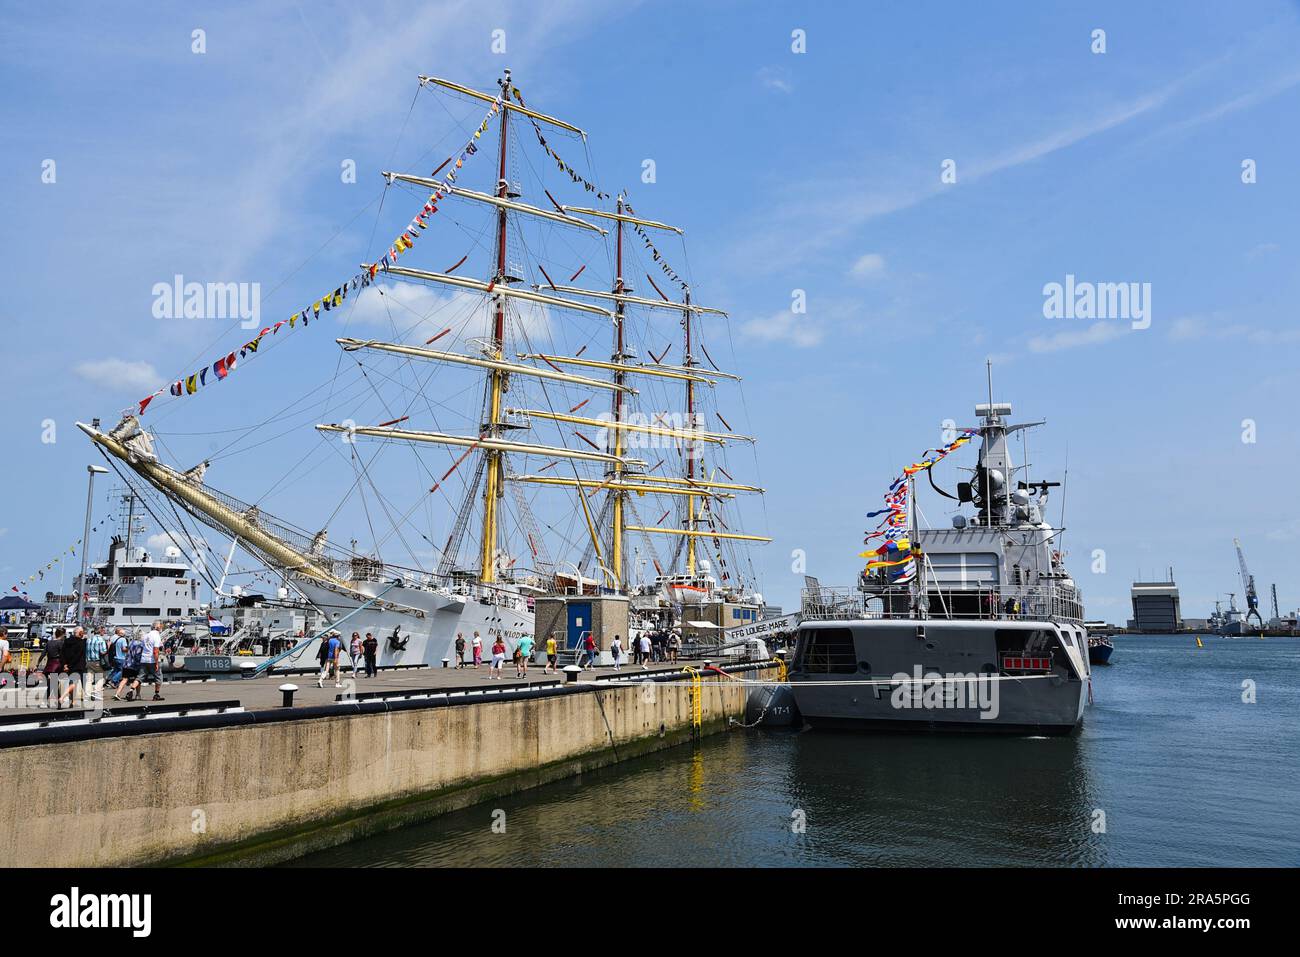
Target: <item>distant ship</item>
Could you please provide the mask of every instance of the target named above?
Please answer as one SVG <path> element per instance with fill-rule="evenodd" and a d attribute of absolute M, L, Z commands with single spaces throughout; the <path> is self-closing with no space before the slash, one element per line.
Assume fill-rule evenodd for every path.
<path fill-rule="evenodd" d="M 132 491 L 125 489 L 120 493 L 120 522 L 116 533 L 112 536 L 106 560 L 92 563 L 83 580 L 79 575 L 75 580 L 75 593 L 71 595 L 50 595 L 44 604 L 49 620 L 75 620 L 79 595 L 83 600 L 83 625 L 147 629 L 156 621 L 163 621 L 181 628 L 191 627 L 200 617 L 203 607 L 199 600 L 200 580 L 176 543 L 169 544 L 156 551 L 138 543 L 147 528 L 143 523 L 144 507 Z"/>
<path fill-rule="evenodd" d="M 886 495 L 887 511 L 882 530 L 868 534 L 868 543 L 879 541 L 856 588 L 818 588 L 807 590 L 790 679 L 799 712 L 813 728 L 986 731 L 1037 734 L 1068 734 L 1080 725 L 1089 696 L 1090 668 L 1082 596 L 1063 564 L 1059 541 L 1062 531 L 1045 521 L 1047 490 L 1060 483 L 1015 479 L 1027 466 L 1013 466 L 1007 436 L 1039 423 L 1008 425 L 1009 406 L 990 401 L 975 408 L 982 425 L 967 430 L 933 456 L 908 468 Z M 951 529 L 918 528 L 915 505 L 915 479 L 950 451 L 978 435 L 982 444 L 970 482 L 959 482 L 956 495 L 934 488 L 960 505 L 974 505 L 975 515 L 955 514 Z"/>
<path fill-rule="evenodd" d="M 1114 650 L 1114 645 L 1110 638 L 1103 636 L 1093 636 L 1088 639 L 1088 655 L 1090 664 L 1107 665 Z"/>

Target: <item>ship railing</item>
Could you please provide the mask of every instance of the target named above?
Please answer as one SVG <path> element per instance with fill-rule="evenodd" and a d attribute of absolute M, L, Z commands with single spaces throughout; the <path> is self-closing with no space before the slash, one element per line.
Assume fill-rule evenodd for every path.
<path fill-rule="evenodd" d="M 867 606 L 871 597 L 856 588 L 839 586 L 821 586 L 804 590 L 801 604 L 802 618 L 807 619 L 832 620 L 854 620 L 866 618 L 880 618 L 887 617 L 882 608 L 871 608 Z"/>
<path fill-rule="evenodd" d="M 993 588 L 958 587 L 954 588 L 928 587 L 920 601 L 926 617 L 933 619 L 1002 621 L 1023 620 L 1048 620 L 1082 624 L 1084 612 L 1080 596 L 1072 589 L 1062 589 L 1050 584 L 1041 584 L 1034 586 L 1008 586 Z M 864 592 L 855 587 L 835 586 L 820 586 L 802 591 L 801 611 L 804 620 L 904 619 L 917 617 L 917 595 L 906 585 L 880 592 Z"/>

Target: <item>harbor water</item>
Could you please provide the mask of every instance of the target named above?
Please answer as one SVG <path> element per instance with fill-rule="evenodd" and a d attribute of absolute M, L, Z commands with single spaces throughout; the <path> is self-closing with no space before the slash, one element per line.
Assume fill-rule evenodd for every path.
<path fill-rule="evenodd" d="M 299 859 L 295 864 L 322 866 L 1063 866 L 1294 866 L 1300 864 L 1300 836 L 1291 825 L 1300 784 L 1300 639 L 1229 638 L 1181 636 L 1118 636 L 1111 666 L 1094 668 L 1094 702 L 1078 735 L 1061 739 L 748 730 L 714 736 L 697 746 L 674 749 Z"/>

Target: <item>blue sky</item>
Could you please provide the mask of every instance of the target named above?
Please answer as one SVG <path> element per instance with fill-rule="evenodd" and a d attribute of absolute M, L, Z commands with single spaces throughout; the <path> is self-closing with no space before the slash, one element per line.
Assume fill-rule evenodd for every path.
<path fill-rule="evenodd" d="M 415 97 L 417 72 L 448 76 L 487 90 L 506 65 L 532 104 L 588 130 L 591 165 L 574 139 L 555 140 L 593 180 L 628 193 L 641 213 L 686 226 L 687 271 L 701 300 L 728 308 L 733 321 L 706 340 L 720 365 L 744 372 L 744 395 L 718 403 L 739 430 L 760 436 L 755 476 L 770 491 L 747 525 L 776 539 L 754 556 L 769 598 L 792 606 L 802 579 L 790 570 L 794 548 L 824 582 L 851 582 L 867 513 L 899 467 L 935 442 L 943 419 L 969 424 L 992 356 L 997 398 L 1014 402 L 1018 417 L 1049 420 L 1030 440 L 1038 477 L 1060 480 L 1068 454 L 1067 559 L 1096 617 L 1127 618 L 1129 581 L 1175 567 L 1188 615 L 1206 615 L 1216 595 L 1240 591 L 1231 539 L 1240 536 L 1261 589 L 1276 581 L 1286 609 L 1300 604 L 1295 548 L 1300 522 L 1288 492 L 1298 466 L 1293 370 L 1298 357 L 1300 68 L 1297 4 L 770 4 L 473 3 L 138 6 L 128 12 L 79 3 L 39 17 L 0 14 L 0 175 L 5 186 L 0 244 L 10 278 L 0 311 L 6 330 L 5 507 L 0 519 L 0 573 L 6 590 L 79 538 L 89 447 L 72 422 L 115 414 L 154 388 L 237 346 L 248 336 L 221 320 L 156 320 L 151 287 L 170 278 L 261 283 L 265 319 L 284 318 L 366 262 L 419 205 L 401 193 L 380 210 L 381 168 L 421 169 L 482 115 L 475 107 Z M 335 327 L 278 344 L 213 392 L 157 405 L 150 413 L 183 466 L 221 449 L 224 436 L 270 417 L 339 368 Z M 1121 320 L 1045 319 L 1042 288 L 1069 275 L 1088 281 L 1151 283 L 1152 325 L 1137 331 Z M 246 500 L 262 496 L 317 439 L 308 424 L 304 438 L 265 429 L 208 478 Z M 326 456 L 276 490 L 267 507 L 306 527 L 333 511 L 352 474 Z M 928 518 L 949 521 L 940 500 L 922 500 Z M 968 451 L 936 476 L 951 487 Z M 340 163 L 355 159 L 358 182 L 341 182 Z M 807 314 L 791 313 L 792 291 L 806 291 Z M 491 52 L 492 30 L 505 29 L 506 55 Z M 642 160 L 655 160 L 657 182 L 641 183 Z M 205 30 L 207 53 L 192 53 L 192 30 Z M 444 269 L 451 242 L 421 266 Z M 791 52 L 794 29 L 806 30 L 806 53 Z M 1105 550 L 1106 573 L 1091 572 L 1093 549 Z M 1106 31 L 1106 53 L 1091 52 L 1093 30 Z M 955 162 L 956 183 L 940 182 L 943 161 Z M 1257 182 L 1241 182 L 1245 159 L 1254 160 Z M 46 159 L 55 160 L 56 182 L 41 182 Z M 56 423 L 56 442 L 41 442 L 46 419 Z M 1255 422 L 1256 442 L 1242 442 L 1245 419 Z"/>

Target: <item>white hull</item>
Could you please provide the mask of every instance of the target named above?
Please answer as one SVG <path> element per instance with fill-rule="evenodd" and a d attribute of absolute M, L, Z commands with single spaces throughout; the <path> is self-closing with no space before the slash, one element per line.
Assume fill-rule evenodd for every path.
<path fill-rule="evenodd" d="M 455 664 L 455 640 L 458 632 L 465 636 L 467 661 L 472 657 L 471 642 L 475 630 L 482 637 L 484 660 L 490 660 L 491 647 L 498 635 L 504 636 L 509 656 L 521 637 L 534 635 L 534 617 L 522 597 L 486 588 L 479 593 L 457 594 L 398 586 L 385 594 L 381 604 L 372 605 L 336 626 L 346 641 L 356 631 L 363 637 L 370 631 L 379 642 L 378 664 L 426 664 L 440 668 L 444 658 Z M 298 588 L 333 621 L 338 621 L 362 603 L 353 598 L 304 579 L 297 582 Z M 367 595 L 378 595 L 389 585 L 381 582 L 364 582 L 357 586 Z M 405 648 L 395 648 L 389 639 L 396 628 Z M 315 647 L 305 651 L 314 661 Z"/>

